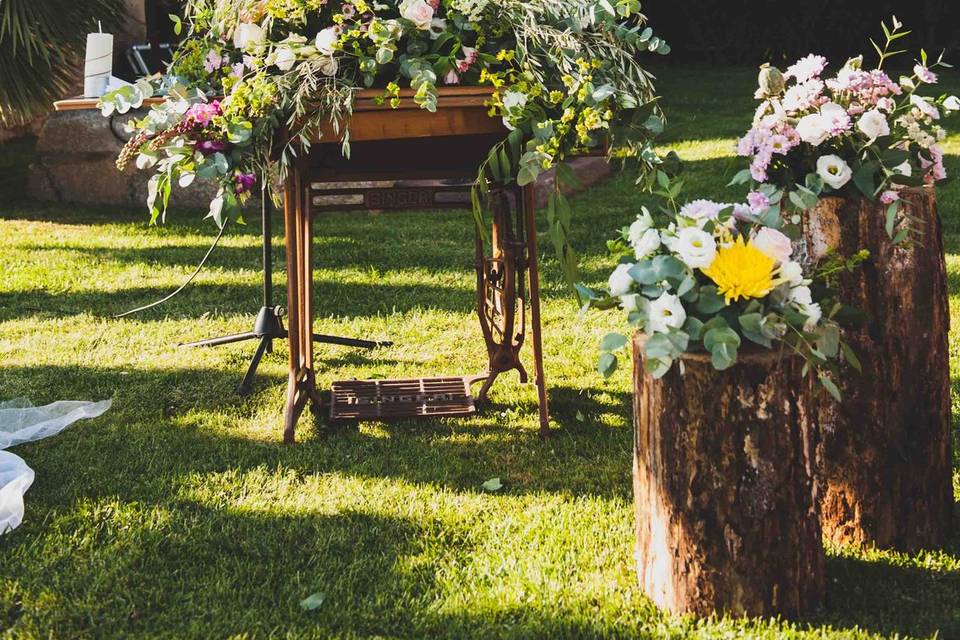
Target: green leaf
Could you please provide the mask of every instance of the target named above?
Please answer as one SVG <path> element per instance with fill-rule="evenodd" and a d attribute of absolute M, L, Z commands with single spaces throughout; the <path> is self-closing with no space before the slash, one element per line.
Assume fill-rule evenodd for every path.
<path fill-rule="evenodd" d="M 597 369 L 600 374 L 606 378 L 611 376 L 617 370 L 617 358 L 614 354 L 607 352 L 600 355 L 598 362 Z"/>
<path fill-rule="evenodd" d="M 819 381 L 823 387 L 827 390 L 834 399 L 839 402 L 842 401 L 842 397 L 838 388 L 831 378 L 825 375 L 819 375 Z"/>
<path fill-rule="evenodd" d="M 625 347 L 628 341 L 628 337 L 619 333 L 609 333 L 602 339 L 600 348 L 603 351 L 613 352 Z"/>
<path fill-rule="evenodd" d="M 747 183 L 751 180 L 752 176 L 750 169 L 743 169 L 736 174 L 727 185 L 729 187 Z"/>
<path fill-rule="evenodd" d="M 899 210 L 899 202 L 894 202 L 889 205 L 886 211 L 885 230 L 887 234 L 891 239 L 894 235 L 894 232 L 897 214 Z"/>
<path fill-rule="evenodd" d="M 318 609 L 323 603 L 325 599 L 325 595 L 323 593 L 317 592 L 300 601 L 299 606 L 306 611 L 310 611 Z"/>
<path fill-rule="evenodd" d="M 499 477 L 494 477 L 482 483 L 482 487 L 485 491 L 492 492 L 496 492 L 500 490 L 503 486 L 503 485 Z"/>
<path fill-rule="evenodd" d="M 711 285 L 705 285 L 700 288 L 700 296 L 697 302 L 696 309 L 699 313 L 711 315 L 716 313 L 727 306 L 724 298 L 719 295 L 716 287 Z"/>
<path fill-rule="evenodd" d="M 879 166 L 874 162 L 870 161 L 862 164 L 855 172 L 853 176 L 854 183 L 861 192 L 867 197 L 872 199 L 875 195 L 877 189 L 875 181 L 876 176 Z"/>
<path fill-rule="evenodd" d="M 852 348 L 848 343 L 841 341 L 840 346 L 845 360 L 858 372 L 862 372 L 862 365 Z"/>

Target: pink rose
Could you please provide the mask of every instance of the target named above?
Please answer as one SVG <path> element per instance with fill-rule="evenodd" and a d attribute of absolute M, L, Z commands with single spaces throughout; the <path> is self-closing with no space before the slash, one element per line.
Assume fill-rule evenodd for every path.
<path fill-rule="evenodd" d="M 792 253 L 792 244 L 789 238 L 782 233 L 774 229 L 768 227 L 764 227 L 758 231 L 753 239 L 753 245 L 765 254 L 780 263 L 784 263 L 788 261 Z"/>
<path fill-rule="evenodd" d="M 410 21 L 420 30 L 426 30 L 430 29 L 434 13 L 434 8 L 424 0 L 404 0 L 400 7 L 400 11 L 401 17 Z"/>

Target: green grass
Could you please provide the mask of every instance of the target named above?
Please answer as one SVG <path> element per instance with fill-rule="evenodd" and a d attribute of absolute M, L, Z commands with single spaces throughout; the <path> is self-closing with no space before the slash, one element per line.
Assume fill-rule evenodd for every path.
<path fill-rule="evenodd" d="M 698 622 L 662 615 L 641 595 L 632 566 L 630 378 L 624 370 L 607 382 L 594 373 L 597 341 L 621 320 L 616 313 L 578 318 L 549 251 L 544 251 L 546 368 L 556 435 L 544 442 L 536 434 L 535 391 L 509 374 L 493 388 L 493 406 L 473 419 L 380 424 L 321 431 L 304 418 L 295 447 L 278 444 L 286 365 L 283 348 L 265 358 L 254 394 L 245 400 L 231 394 L 251 350 L 249 345 L 203 350 L 178 350 L 176 342 L 248 329 L 258 304 L 258 224 L 231 231 L 195 285 L 164 307 L 121 321 L 110 316 L 163 295 L 189 274 L 214 234 L 194 211 L 172 215 L 168 226 L 149 228 L 143 210 L 113 211 L 15 202 L 31 144 L 21 143 L 0 153 L 0 397 L 27 396 L 38 404 L 64 398 L 115 400 L 105 417 L 76 425 L 56 438 L 16 449 L 37 471 L 23 527 L 0 539 L 0 634 L 13 638 L 141 636 L 190 637 L 680 637 L 839 638 L 895 635 L 960 637 L 960 536 L 941 550 L 913 555 L 830 551 L 827 567 L 829 590 L 824 607 L 797 623 L 719 619 Z M 469 214 L 445 212 L 389 215 L 330 215 L 317 222 L 316 329 L 325 332 L 394 340 L 396 346 L 365 353 L 334 347 L 319 348 L 320 385 L 342 378 L 480 372 L 485 358 L 473 311 L 472 232 Z M 753 71 L 664 69 L 658 73 L 670 121 L 670 142 L 686 160 L 690 193 L 718 196 L 739 165 L 730 148 L 751 117 Z M 631 219 L 640 203 L 629 171 L 575 199 L 577 227 L 574 236 L 588 280 L 601 282 L 612 266 L 603 249 L 606 233 Z M 960 318 L 960 188 L 953 182 L 940 193 L 947 231 L 954 327 Z M 956 412 L 960 416 L 960 333 L 950 333 Z M 949 170 L 960 173 L 960 135 L 950 140 Z M 304 612 L 297 603 L 314 592 L 325 595 L 320 608 Z M 505 487 L 493 495 L 480 486 L 498 476 Z M 280 256 L 275 285 L 284 286 Z"/>

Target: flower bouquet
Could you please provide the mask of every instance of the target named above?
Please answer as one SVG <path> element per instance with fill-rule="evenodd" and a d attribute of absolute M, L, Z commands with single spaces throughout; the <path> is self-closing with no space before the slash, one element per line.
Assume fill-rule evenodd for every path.
<path fill-rule="evenodd" d="M 275 168 L 282 172 L 294 155 L 310 145 L 326 122 L 339 132 L 345 154 L 349 152 L 349 125 L 354 92 L 362 88 L 380 89 L 382 103 L 395 107 L 408 98 L 427 111 L 436 110 L 442 86 L 466 84 L 490 87 L 489 114 L 517 133 L 493 150 L 477 181 L 491 175 L 525 184 L 574 153 L 591 148 L 628 148 L 648 170 L 659 161 L 649 142 L 662 128 L 650 74 L 639 64 L 643 53 L 666 54 L 670 48 L 647 27 L 637 0 L 336 0 L 187 0 L 184 21 L 174 25 L 184 36 L 166 75 L 114 91 L 101 100 L 104 115 L 138 106 L 148 97 L 159 94 L 164 100 L 130 125 L 133 136 L 117 161 L 121 169 L 133 160 L 139 168 L 152 170 L 148 203 L 154 219 L 164 216 L 172 184 L 189 185 L 196 178 L 214 181 L 220 188 L 209 209 L 217 224 L 236 211 L 254 183 Z M 565 234 L 559 215 L 554 235 Z"/>
<path fill-rule="evenodd" d="M 821 264 L 816 272 L 811 271 L 787 234 L 758 220 L 762 207 L 755 203 L 721 203 L 700 199 L 680 206 L 676 201 L 681 183 L 658 171 L 659 191 L 670 196 L 667 204 L 654 213 L 647 208 L 608 245 L 621 260 L 609 278 L 607 296 L 583 289 L 594 308 L 622 308 L 632 326 L 646 335 L 644 367 L 655 378 L 661 378 L 682 355 L 689 352 L 708 352 L 714 369 L 726 370 L 735 364 L 745 341 L 766 349 L 778 348 L 796 354 L 807 362 L 803 372 L 815 367 L 825 388 L 838 397 L 832 364 L 842 359 L 859 366 L 855 355 L 841 339 L 839 319 L 844 309 L 829 286 L 833 274 L 855 267 L 863 256 Z M 603 339 L 598 369 L 607 377 L 617 368 L 617 352 L 628 344 L 628 336 L 612 332 Z"/>
<path fill-rule="evenodd" d="M 740 172 L 731 184 L 752 183 L 751 203 L 762 210 L 760 218 L 773 224 L 784 212 L 798 224 L 801 212 L 815 207 L 820 197 L 831 195 L 878 200 L 886 206 L 886 229 L 889 236 L 901 242 L 911 233 L 911 219 L 899 202 L 902 188 L 928 186 L 946 178 L 940 144 L 946 133 L 940 122 L 946 114 L 960 110 L 960 100 L 955 96 L 924 97 L 922 90 L 937 83 L 936 67 L 948 67 L 941 57 L 933 62 L 922 49 L 911 74 L 894 79 L 883 70 L 884 63 L 901 52 L 891 50 L 895 42 L 909 34 L 894 17 L 891 29 L 884 24 L 885 46 L 873 45 L 880 57 L 875 69 L 865 69 L 863 55 L 848 60 L 836 74 L 825 75 L 828 63 L 823 56 L 809 55 L 781 72 L 768 64 L 761 68 L 756 98 L 760 100 L 751 129 L 738 141 L 738 155 L 751 158 L 751 167 Z"/>

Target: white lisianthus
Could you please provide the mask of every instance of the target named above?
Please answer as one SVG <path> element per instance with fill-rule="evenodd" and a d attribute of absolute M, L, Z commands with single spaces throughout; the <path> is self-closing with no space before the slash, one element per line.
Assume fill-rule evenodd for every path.
<path fill-rule="evenodd" d="M 812 331 L 820 321 L 822 317 L 822 310 L 819 304 L 812 301 L 812 295 L 808 286 L 798 286 L 791 289 L 789 293 L 789 300 L 801 314 L 807 316 L 807 320 L 804 325 L 804 329 L 808 331 Z"/>
<path fill-rule="evenodd" d="M 869 138 L 871 143 L 879 137 L 890 135 L 890 127 L 886 117 L 879 109 L 873 109 L 864 113 L 857 122 L 857 128 Z"/>
<path fill-rule="evenodd" d="M 651 215 L 648 210 L 644 207 L 641 214 L 639 214 L 634 222 L 630 226 L 628 234 L 630 244 L 634 245 L 638 244 L 643 236 L 653 225 L 653 220 Z"/>
<path fill-rule="evenodd" d="M 294 65 L 296 63 L 297 57 L 293 50 L 288 47 L 279 47 L 274 53 L 273 64 L 282 71 L 289 71 Z"/>
<path fill-rule="evenodd" d="M 667 333 L 672 329 L 680 329 L 686 321 L 686 313 L 679 297 L 665 292 L 657 300 L 650 302 L 648 314 L 647 330 L 651 332 Z"/>
<path fill-rule="evenodd" d="M 782 263 L 780 267 L 780 277 L 792 287 L 796 287 L 802 284 L 804 280 L 802 266 L 797 262 L 788 260 Z"/>
<path fill-rule="evenodd" d="M 794 304 L 799 308 L 801 308 L 812 304 L 812 293 L 808 286 L 798 286 L 791 289 L 788 297 L 790 302 Z"/>
<path fill-rule="evenodd" d="M 687 227 L 680 230 L 677 236 L 677 241 L 674 249 L 683 262 L 692 268 L 706 268 L 712 263 L 716 256 L 716 243 L 712 235 L 696 227 Z"/>
<path fill-rule="evenodd" d="M 943 103 L 943 107 L 948 111 L 955 111 L 960 110 L 960 98 L 954 95 L 955 96 L 949 96 Z"/>
<path fill-rule="evenodd" d="M 628 294 L 620 297 L 620 305 L 623 310 L 629 314 L 639 310 L 639 294 Z"/>
<path fill-rule="evenodd" d="M 326 56 L 320 60 L 320 71 L 327 76 L 334 76 L 337 72 L 339 68 L 339 64 L 337 59 L 331 56 Z"/>
<path fill-rule="evenodd" d="M 431 26 L 434 15 L 434 10 L 432 6 L 423 0 L 404 0 L 400 6 L 400 13 L 401 17 L 410 21 L 420 30 L 429 30 Z"/>
<path fill-rule="evenodd" d="M 527 101 L 527 95 L 521 92 L 513 91 L 506 91 L 503 96 L 502 101 L 504 109 L 508 111 L 518 107 L 520 108 L 524 107 Z"/>
<path fill-rule="evenodd" d="M 240 23 L 234 32 L 233 39 L 233 44 L 238 49 L 245 50 L 251 45 L 261 44 L 265 39 L 266 35 L 265 31 L 258 25 L 253 23 Z"/>
<path fill-rule="evenodd" d="M 791 241 L 788 237 L 779 231 L 768 227 L 764 227 L 758 231 L 753 239 L 753 245 L 765 254 L 777 262 L 783 264 L 788 261 L 792 253 L 793 249 Z"/>
<path fill-rule="evenodd" d="M 820 113 L 808 114 L 799 120 L 796 130 L 802 141 L 817 147 L 829 137 L 829 132 L 827 120 Z"/>
<path fill-rule="evenodd" d="M 660 233 L 655 229 L 647 229 L 638 241 L 632 244 L 635 254 L 636 260 L 641 260 L 649 256 L 659 249 L 661 245 Z"/>
<path fill-rule="evenodd" d="M 615 297 L 620 297 L 629 294 L 634 282 L 632 277 L 629 272 L 634 265 L 630 264 L 619 264 L 610 276 L 608 280 L 608 287 L 611 295 Z"/>
<path fill-rule="evenodd" d="M 337 31 L 334 27 L 329 27 L 318 32 L 315 41 L 315 47 L 320 54 L 327 56 L 331 56 L 334 52 L 340 37 Z"/>
<path fill-rule="evenodd" d="M 852 169 L 843 159 L 836 155 L 831 154 L 819 158 L 817 162 L 817 173 L 824 182 L 835 189 L 840 189 L 849 182 L 852 177 Z"/>

